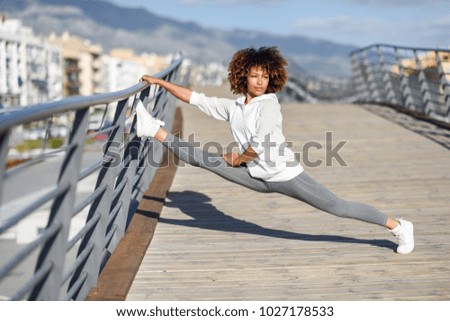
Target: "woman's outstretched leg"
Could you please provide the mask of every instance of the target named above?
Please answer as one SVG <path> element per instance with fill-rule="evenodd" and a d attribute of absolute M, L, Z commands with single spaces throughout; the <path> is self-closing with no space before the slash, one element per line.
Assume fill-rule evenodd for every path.
<path fill-rule="evenodd" d="M 387 228 L 398 238 L 399 246 L 396 252 L 404 254 L 410 253 L 414 249 L 413 227 L 411 223 L 402 219 L 398 220 L 389 217 L 374 207 L 361 203 L 347 201 L 340 198 L 316 181 L 304 172 L 288 182 L 273 183 L 269 183 L 271 190 L 292 197 L 307 203 L 316 208 L 334 215 L 341 217 L 354 219 L 383 226 Z"/>

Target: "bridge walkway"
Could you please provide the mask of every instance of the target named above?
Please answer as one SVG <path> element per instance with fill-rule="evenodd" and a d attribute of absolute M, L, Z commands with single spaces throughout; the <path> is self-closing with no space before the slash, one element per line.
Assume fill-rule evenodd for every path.
<path fill-rule="evenodd" d="M 334 217 L 293 199 L 277 194 L 260 194 L 229 182 L 209 172 L 184 164 L 180 164 L 160 215 L 154 236 L 127 295 L 126 300 L 450 300 L 450 223 L 449 216 L 450 194 L 450 150 L 426 137 L 373 113 L 363 106 L 347 104 L 315 104 L 287 103 L 282 105 L 284 120 L 284 133 L 296 152 L 301 152 L 308 142 L 318 142 L 324 149 L 311 148 L 308 155 L 301 154 L 300 158 L 307 172 L 314 178 L 345 199 L 368 203 L 395 217 L 403 217 L 415 223 L 416 249 L 411 255 L 394 254 L 395 240 L 387 230 L 374 225 Z M 202 145 L 214 141 L 226 146 L 232 140 L 227 124 L 209 118 L 194 108 L 182 106 L 184 139 L 192 132 Z M 346 165 L 339 164 L 335 158 L 331 165 L 326 163 L 326 132 L 332 133 L 332 148 L 345 141 L 339 153 Z M 322 161 L 320 166 L 306 166 L 305 161 Z"/>

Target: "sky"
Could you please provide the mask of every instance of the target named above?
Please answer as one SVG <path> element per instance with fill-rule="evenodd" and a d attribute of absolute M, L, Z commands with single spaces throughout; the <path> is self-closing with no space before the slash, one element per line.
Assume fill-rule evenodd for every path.
<path fill-rule="evenodd" d="M 345 44 L 355 45 L 360 47 L 378 43 L 417 47 L 445 48 L 450 49 L 450 0 L 157 0 L 107 0 L 116 4 L 127 7 L 144 7 L 155 14 L 186 22 L 194 22 L 204 27 L 226 30 L 242 29 L 263 31 L 278 35 L 298 35 L 327 40 Z"/>

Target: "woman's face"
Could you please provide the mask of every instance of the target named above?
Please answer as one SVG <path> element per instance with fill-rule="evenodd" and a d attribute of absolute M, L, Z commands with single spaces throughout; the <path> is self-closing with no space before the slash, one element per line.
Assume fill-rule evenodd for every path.
<path fill-rule="evenodd" d="M 263 68 L 256 66 L 258 67 L 251 67 L 247 76 L 247 95 L 249 95 L 253 98 L 261 95 L 265 93 L 267 89 L 269 82 L 269 75 Z"/>

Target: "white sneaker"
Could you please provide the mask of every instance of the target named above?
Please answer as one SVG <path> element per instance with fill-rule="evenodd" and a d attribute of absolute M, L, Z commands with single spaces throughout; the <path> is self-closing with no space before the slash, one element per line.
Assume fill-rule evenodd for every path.
<path fill-rule="evenodd" d="M 413 224 L 410 222 L 399 218 L 399 225 L 394 229 L 389 231 L 398 239 L 398 243 L 399 245 L 397 249 L 397 253 L 402 254 L 407 254 L 412 252 L 414 248 L 414 239 Z"/>
<path fill-rule="evenodd" d="M 149 114 L 145 108 L 139 99 L 136 109 L 137 121 L 136 120 L 137 132 L 137 136 L 140 137 L 145 136 L 150 137 L 154 137 L 156 133 L 160 127 L 165 125 L 165 122 L 155 118 Z"/>

